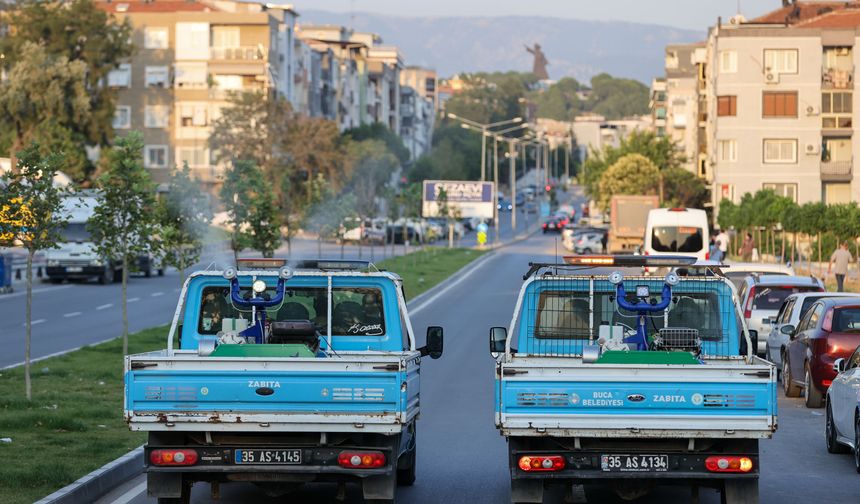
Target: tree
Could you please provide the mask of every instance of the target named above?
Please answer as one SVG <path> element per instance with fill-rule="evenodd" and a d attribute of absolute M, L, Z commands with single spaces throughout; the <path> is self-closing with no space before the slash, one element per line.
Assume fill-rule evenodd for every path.
<path fill-rule="evenodd" d="M 174 169 L 171 174 L 167 193 L 158 201 L 157 212 L 161 248 L 164 253 L 164 263 L 177 268 L 180 272 L 183 283 L 185 279 L 185 270 L 200 259 L 202 239 L 213 216 L 208 197 L 202 192 L 198 183 L 191 178 L 190 169 L 186 162 L 181 169 Z"/>
<path fill-rule="evenodd" d="M 64 155 L 56 153 L 43 156 L 39 144 L 33 144 L 18 153 L 17 170 L 7 175 L 3 180 L 5 187 L 0 193 L 0 211 L 4 218 L 0 219 L 0 240 L 10 246 L 19 240 L 27 251 L 26 276 L 25 352 L 24 360 L 25 380 L 25 392 L 27 400 L 32 400 L 32 391 L 30 367 L 32 315 L 33 257 L 37 251 L 56 247 L 60 237 L 60 231 L 68 219 L 63 210 L 63 191 L 54 185 L 53 178 L 64 164 Z"/>
<path fill-rule="evenodd" d="M 402 138 L 382 123 L 377 122 L 370 124 L 366 124 L 344 131 L 343 135 L 354 142 L 362 142 L 368 140 L 376 140 L 384 142 L 385 146 L 390 153 L 396 157 L 400 164 L 404 164 L 408 162 L 410 157 L 410 151 L 404 144 Z"/>
<path fill-rule="evenodd" d="M 615 119 L 648 113 L 649 91 L 647 86 L 635 80 L 629 79 L 615 78 L 603 72 L 591 79 L 592 90 L 587 101 L 589 110 L 611 119 Z"/>
<path fill-rule="evenodd" d="M 153 234 L 155 202 L 154 187 L 149 174 L 142 164 L 143 136 L 138 132 L 132 132 L 127 137 L 119 138 L 108 154 L 107 168 L 96 181 L 100 199 L 88 224 L 99 254 L 105 257 L 122 263 L 122 321 L 123 355 L 128 354 L 128 333 L 127 288 L 130 263 L 135 260 L 138 254 L 150 251 L 152 247 L 151 238 Z"/>
<path fill-rule="evenodd" d="M 72 177 L 81 180 L 89 176 L 93 167 L 84 154 L 86 145 L 106 146 L 112 138 L 115 94 L 108 86 L 107 74 L 132 54 L 131 36 L 132 30 L 129 21 L 119 22 L 111 15 L 98 8 L 92 0 L 53 1 L 23 0 L 8 12 L 5 20 L 12 29 L 0 41 L 4 67 L 9 71 L 21 62 L 32 68 L 43 68 L 32 59 L 32 53 L 28 46 L 35 44 L 43 46 L 46 55 L 60 66 L 70 63 L 74 65 L 74 71 L 83 66 L 83 85 L 88 113 L 80 116 L 74 107 L 68 107 L 63 114 L 44 114 L 40 118 L 51 118 L 51 122 L 58 121 L 69 132 L 64 148 L 68 158 L 63 170 Z M 14 153 L 28 142 L 10 134 L 2 145 Z M 32 96 L 40 96 L 41 88 L 52 82 L 47 77 L 39 87 L 29 87 Z M 76 92 L 66 94 L 70 102 L 78 102 L 79 98 Z M 33 84 L 39 84 L 39 75 L 31 75 Z M 43 142 L 42 149 L 52 149 L 53 145 Z"/>
<path fill-rule="evenodd" d="M 608 210 L 610 202 L 612 196 L 618 194 L 657 194 L 660 171 L 652 161 L 640 154 L 627 154 L 610 166 L 602 176 L 600 182 L 600 197 L 599 204 L 604 210 Z"/>
<path fill-rule="evenodd" d="M 238 253 L 245 248 L 252 248 L 261 252 L 264 257 L 272 257 L 280 242 L 280 215 L 277 210 L 275 196 L 261 169 L 251 161 L 240 160 L 233 163 L 225 172 L 220 197 L 228 215 L 228 222 L 231 227 L 231 247 L 234 253 L 234 258 L 238 260 Z"/>
<path fill-rule="evenodd" d="M 16 157 L 19 150 L 34 142 L 41 147 L 43 154 L 75 146 L 75 125 L 92 121 L 92 115 L 90 99 L 86 85 L 86 65 L 80 61 L 70 61 L 64 56 L 52 56 L 42 45 L 26 42 L 21 46 L 18 60 L 10 69 L 7 77 L 0 84 L 0 120 L 6 126 L 2 135 L 3 143 L 10 153 L 13 167 L 17 167 Z M 79 152 L 78 156 L 66 158 L 63 168 L 72 172 L 84 162 L 82 152 L 72 148 L 68 152 Z"/>
<path fill-rule="evenodd" d="M 710 198 L 709 191 L 703 180 L 691 172 L 683 168 L 677 167 L 672 167 L 661 170 L 661 183 L 663 195 L 663 200 L 662 204 L 666 206 L 677 207 L 702 208 L 709 202 Z"/>

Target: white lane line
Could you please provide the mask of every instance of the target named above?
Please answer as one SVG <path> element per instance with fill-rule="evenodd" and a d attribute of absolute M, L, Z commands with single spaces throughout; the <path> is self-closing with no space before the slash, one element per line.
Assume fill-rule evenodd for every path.
<path fill-rule="evenodd" d="M 37 319 L 31 321 L 31 325 L 37 325 L 46 322 L 46 319 Z M 22 327 L 26 327 L 26 322 L 22 324 Z"/>
<path fill-rule="evenodd" d="M 26 294 L 25 286 L 21 285 L 22 286 L 16 286 L 16 292 L 9 294 L 5 294 L 0 297 L 0 301 L 22 296 L 25 296 Z M 64 285 L 62 286 L 48 287 L 40 289 L 35 289 L 32 291 L 34 295 L 35 294 L 53 291 L 60 290 L 68 289 L 73 287 L 73 285 Z"/>
<path fill-rule="evenodd" d="M 155 292 L 150 294 L 151 297 L 158 297 L 164 295 L 164 293 L 162 292 Z"/>
<path fill-rule="evenodd" d="M 145 492 L 147 484 L 145 480 L 118 497 L 113 501 L 113 504 L 127 504 L 132 501 Z"/>
<path fill-rule="evenodd" d="M 102 310 L 107 309 L 113 307 L 113 304 L 111 303 L 107 304 L 104 304 L 97 307 L 96 306 L 96 310 Z"/>
<path fill-rule="evenodd" d="M 64 318 L 69 318 L 78 316 L 82 314 L 82 312 L 70 312 L 63 315 Z"/>
<path fill-rule="evenodd" d="M 127 299 L 127 303 L 130 303 L 139 301 L 141 299 L 138 297 L 135 297 Z"/>
<path fill-rule="evenodd" d="M 408 308 L 409 315 L 411 317 L 425 308 L 429 306 L 436 300 L 467 279 L 474 273 L 493 258 L 499 255 L 494 253 L 490 253 L 472 264 L 470 269 L 456 280 L 443 288 L 438 292 L 419 304 L 419 305 L 413 308 Z"/>

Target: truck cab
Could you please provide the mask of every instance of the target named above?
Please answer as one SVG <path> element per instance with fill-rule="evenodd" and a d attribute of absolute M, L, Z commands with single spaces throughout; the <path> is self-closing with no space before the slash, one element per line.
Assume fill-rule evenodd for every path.
<path fill-rule="evenodd" d="M 124 417 L 132 429 L 150 433 L 145 449 L 149 494 L 164 502 L 189 502 L 191 485 L 209 481 L 215 494 L 219 484 L 236 481 L 254 482 L 270 494 L 284 494 L 307 482 L 360 483 L 366 501 L 394 503 L 397 485 L 410 485 L 415 481 L 416 435 L 420 392 L 419 371 L 423 357 L 439 358 L 443 350 L 442 328 L 427 328 L 427 346 L 418 347 L 407 310 L 400 278 L 394 273 L 378 271 L 369 263 L 358 261 L 303 261 L 288 265 L 277 259 L 239 260 L 238 269 L 193 272 L 183 287 L 164 350 L 126 357 Z"/>
<path fill-rule="evenodd" d="M 723 492 L 725 503 L 758 503 L 759 439 L 770 438 L 777 428 L 775 368 L 754 354 L 754 338 L 745 327 L 733 287 L 716 266 L 703 273 L 691 257 L 599 256 L 565 257 L 565 264 L 532 264 L 526 276 L 509 326 L 490 329 L 490 352 L 496 363 L 495 425 L 508 440 L 512 503 L 541 502 L 546 484 L 605 483 L 624 499 L 638 498 L 659 483 L 714 487 Z M 642 275 L 643 268 L 664 268 L 670 272 L 663 279 Z"/>

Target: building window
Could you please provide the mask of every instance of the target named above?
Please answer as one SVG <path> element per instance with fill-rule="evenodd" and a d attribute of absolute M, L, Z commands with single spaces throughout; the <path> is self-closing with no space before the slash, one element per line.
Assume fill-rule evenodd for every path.
<path fill-rule="evenodd" d="M 115 87 L 127 88 L 131 86 L 131 64 L 127 63 L 122 63 L 115 69 L 111 70 L 108 74 L 108 86 Z"/>
<path fill-rule="evenodd" d="M 822 128 L 831 129 L 852 129 L 852 109 L 852 99 L 853 93 L 849 92 L 822 92 L 822 99 L 821 111 L 822 119 Z"/>
<path fill-rule="evenodd" d="M 166 88 L 168 85 L 168 66 L 145 66 L 145 83 L 146 87 L 153 87 Z"/>
<path fill-rule="evenodd" d="M 174 68 L 175 74 L 175 87 L 180 88 L 205 88 L 208 84 L 208 76 L 206 63 L 194 63 L 184 62 L 182 63 L 176 63 Z"/>
<path fill-rule="evenodd" d="M 732 95 L 733 96 L 718 96 L 718 116 L 737 116 L 737 97 Z"/>
<path fill-rule="evenodd" d="M 147 49 L 164 49 L 168 48 L 168 27 L 146 27 L 144 30 L 144 47 Z"/>
<path fill-rule="evenodd" d="M 186 104 L 179 105 L 179 127 L 204 127 L 208 125 L 208 116 L 206 104 Z"/>
<path fill-rule="evenodd" d="M 776 195 L 788 198 L 796 202 L 797 200 L 797 183 L 763 183 L 762 188 L 766 190 L 772 190 Z"/>
<path fill-rule="evenodd" d="M 113 120 L 112 125 L 114 129 L 129 129 L 131 126 L 131 107 L 122 105 L 116 107 Z"/>
<path fill-rule="evenodd" d="M 212 28 L 212 47 L 240 47 L 240 32 L 238 26 L 217 26 Z"/>
<path fill-rule="evenodd" d="M 797 112 L 798 96 L 797 92 L 763 92 L 763 104 L 762 117 L 766 118 L 771 117 L 797 117 Z"/>
<path fill-rule="evenodd" d="M 209 57 L 209 39 L 210 29 L 208 23 L 190 22 L 177 22 L 175 26 L 175 45 L 176 43 L 175 56 L 176 60 L 207 60 Z"/>
<path fill-rule="evenodd" d="M 168 164 L 167 156 L 168 148 L 166 145 L 146 145 L 144 148 L 144 164 L 146 168 L 166 168 Z"/>
<path fill-rule="evenodd" d="M 209 150 L 203 147 L 179 147 L 177 150 L 177 163 L 181 166 L 187 163 L 189 167 L 196 168 L 207 167 L 210 165 L 209 154 Z"/>
<path fill-rule="evenodd" d="M 724 50 L 719 52 L 719 70 L 721 74 L 733 73 L 737 73 L 737 52 L 735 51 Z"/>
<path fill-rule="evenodd" d="M 768 163 L 789 164 L 797 162 L 797 139 L 765 139 L 763 142 L 763 159 L 764 163 Z"/>
<path fill-rule="evenodd" d="M 162 105 L 145 106 L 145 128 L 165 128 L 168 126 L 169 116 L 169 110 L 168 106 Z"/>
<path fill-rule="evenodd" d="M 720 162 L 737 162 L 737 141 L 733 139 L 730 140 L 718 140 L 717 145 L 717 157 Z"/>
<path fill-rule="evenodd" d="M 795 49 L 774 49 L 764 51 L 765 72 L 779 74 L 794 74 L 798 73 L 798 51 Z"/>

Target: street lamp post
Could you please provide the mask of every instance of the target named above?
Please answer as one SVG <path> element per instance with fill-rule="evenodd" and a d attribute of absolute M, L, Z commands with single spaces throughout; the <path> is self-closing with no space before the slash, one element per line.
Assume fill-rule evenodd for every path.
<path fill-rule="evenodd" d="M 465 125 L 471 126 L 480 130 L 482 135 L 482 144 L 481 181 L 486 181 L 486 137 L 492 128 L 504 125 L 523 122 L 522 117 L 517 117 L 507 120 L 490 123 L 482 123 L 458 116 L 452 113 L 447 113 L 447 117 L 459 121 Z"/>

